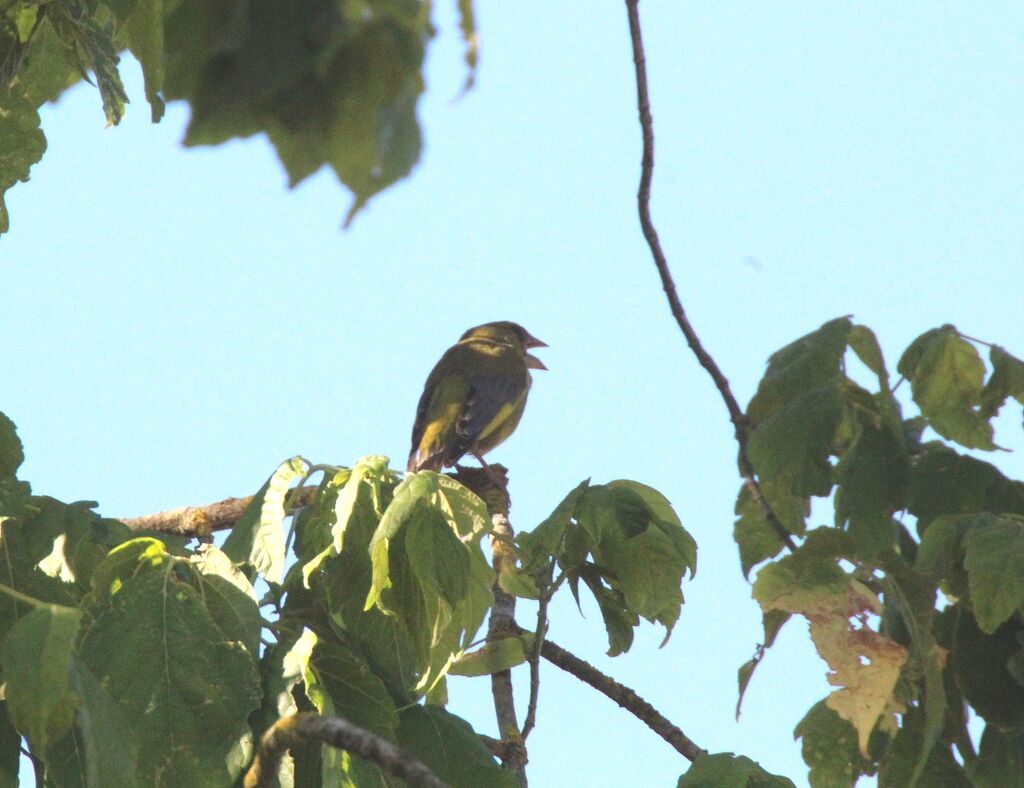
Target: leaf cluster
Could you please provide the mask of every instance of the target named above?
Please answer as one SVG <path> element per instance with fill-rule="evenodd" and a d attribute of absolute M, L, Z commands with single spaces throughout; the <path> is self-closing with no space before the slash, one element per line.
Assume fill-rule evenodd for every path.
<path fill-rule="evenodd" d="M 879 774 L 879 785 L 1024 785 L 1020 754 L 1024 715 L 1024 484 L 1005 477 L 994 465 L 957 451 L 952 444 L 975 450 L 997 450 L 992 419 L 1010 398 L 1024 404 L 1024 363 L 996 345 L 989 346 L 987 369 L 974 341 L 947 325 L 925 333 L 908 346 L 896 367 L 907 382 L 917 413 L 905 417 L 878 342 L 871 330 L 840 317 L 775 353 L 748 409 L 750 459 L 759 475 L 764 497 L 786 529 L 801 541 L 794 552 L 760 567 L 752 590 L 765 615 L 765 642 L 739 672 L 740 696 L 779 629 L 795 614 L 805 619 L 835 691 L 811 710 L 797 728 L 813 786 L 853 785 L 861 774 Z M 745 486 L 737 497 L 735 533 L 743 574 L 783 551 L 759 504 Z M 833 524 L 807 530 L 814 500 L 833 511 Z M 972 712 L 986 721 L 979 751 L 972 742 L 965 723 Z M 856 374 L 847 366 L 855 357 L 868 374 Z"/>
<path fill-rule="evenodd" d="M 346 223 L 377 193 L 409 174 L 419 157 L 423 141 L 415 110 L 424 86 L 422 71 L 427 45 L 433 35 L 429 4 L 420 0 L 313 0 L 285 3 L 262 0 L 228 0 L 211 4 L 202 0 L 10 0 L 0 5 L 0 234 L 10 227 L 2 194 L 17 182 L 28 180 L 30 168 L 42 157 L 47 143 L 40 127 L 39 107 L 82 78 L 97 85 L 108 126 L 119 123 L 128 99 L 119 71 L 120 53 L 128 49 L 141 63 L 153 122 L 163 117 L 165 100 L 188 100 L 192 110 L 185 145 L 211 145 L 264 132 L 275 148 L 293 186 L 327 165 L 354 196 Z M 471 4 L 458 3 L 471 80 L 475 62 L 475 30 Z"/>

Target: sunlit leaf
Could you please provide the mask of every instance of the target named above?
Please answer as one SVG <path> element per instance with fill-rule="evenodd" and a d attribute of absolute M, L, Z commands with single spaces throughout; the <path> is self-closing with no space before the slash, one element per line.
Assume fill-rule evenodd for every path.
<path fill-rule="evenodd" d="M 978 410 L 981 400 L 984 366 L 974 346 L 960 337 L 953 326 L 947 326 L 920 336 L 904 354 L 898 365 L 899 371 L 911 381 L 913 397 L 932 427 L 941 435 L 970 448 L 994 449 L 992 427 Z"/>
<path fill-rule="evenodd" d="M 0 652 L 6 685 L 5 697 L 10 715 L 18 729 L 23 732 L 35 750 L 41 751 L 64 735 L 73 723 L 75 711 L 82 701 L 72 685 L 73 648 L 82 618 L 79 610 L 53 605 L 39 606 L 18 620 L 7 635 Z"/>

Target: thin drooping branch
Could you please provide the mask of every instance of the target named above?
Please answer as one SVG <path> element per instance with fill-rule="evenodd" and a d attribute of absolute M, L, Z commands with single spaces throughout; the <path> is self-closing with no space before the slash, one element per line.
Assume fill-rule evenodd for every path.
<path fill-rule="evenodd" d="M 121 518 L 121 522 L 136 531 L 152 531 L 172 535 L 195 538 L 208 536 L 215 531 L 232 528 L 252 502 L 253 495 L 241 498 L 228 498 L 210 504 L 197 506 L 187 506 L 131 518 Z M 318 488 L 314 486 L 296 489 L 294 499 L 296 508 L 307 505 L 313 500 Z"/>
<path fill-rule="evenodd" d="M 673 316 L 698 361 L 711 377 L 727 408 L 739 448 L 739 464 L 744 483 L 775 534 L 791 551 L 796 546 L 789 533 L 763 494 L 748 453 L 748 421 L 720 368 L 704 347 L 686 314 L 681 302 L 650 211 L 650 198 L 654 166 L 654 135 L 647 81 L 646 64 L 639 14 L 639 0 L 625 0 L 628 14 L 637 88 L 637 102 L 643 142 L 641 175 L 637 198 L 639 215 L 642 231 L 649 247 Z"/>
<path fill-rule="evenodd" d="M 307 741 L 318 741 L 352 753 L 375 763 L 389 774 L 417 788 L 448 788 L 446 783 L 421 761 L 414 756 L 402 750 L 388 740 L 338 717 L 327 717 L 312 713 L 304 712 L 281 718 L 264 734 L 255 758 L 244 780 L 244 788 L 269 788 L 276 785 L 281 760 L 287 750 Z"/>
<path fill-rule="evenodd" d="M 634 715 L 667 742 L 678 752 L 692 762 L 705 751 L 685 735 L 682 730 L 672 723 L 633 690 L 618 682 L 549 640 L 545 640 L 542 649 L 542 656 L 553 664 L 584 682 L 603 694 Z"/>

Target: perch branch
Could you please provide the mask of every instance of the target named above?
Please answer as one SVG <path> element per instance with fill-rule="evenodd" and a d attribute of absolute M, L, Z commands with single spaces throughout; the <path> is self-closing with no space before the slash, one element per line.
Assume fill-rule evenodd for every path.
<path fill-rule="evenodd" d="M 686 736 L 681 729 L 672 723 L 633 690 L 618 682 L 549 640 L 545 640 L 542 649 L 542 656 L 550 662 L 602 693 L 639 719 L 668 743 L 678 752 L 692 762 L 705 751 Z"/>
<path fill-rule="evenodd" d="M 204 537 L 215 531 L 232 528 L 252 501 L 253 495 L 241 498 L 227 498 L 217 502 L 198 506 L 187 506 L 131 518 L 120 518 L 120 521 L 135 531 L 153 531 L 166 534 L 193 538 Z M 298 489 L 294 499 L 296 508 L 310 504 L 318 488 L 314 486 Z"/>
<path fill-rule="evenodd" d="M 640 0 L 625 0 L 628 14 L 637 88 L 637 101 L 643 144 L 641 175 L 637 198 L 640 224 L 654 261 L 673 316 L 698 361 L 711 377 L 727 408 L 739 448 L 739 463 L 745 486 L 762 511 L 766 520 L 779 540 L 791 550 L 796 548 L 789 533 L 764 496 L 748 454 L 748 421 L 731 390 L 728 381 L 717 364 L 704 347 L 687 316 L 680 299 L 650 211 L 650 197 L 654 166 L 654 131 L 648 89 L 645 58 L 638 6 Z"/>
<path fill-rule="evenodd" d="M 412 786 L 427 788 L 447 788 L 447 784 L 439 778 L 419 759 L 395 746 L 392 742 L 338 717 L 325 717 L 314 713 L 304 712 L 281 718 L 263 736 L 255 758 L 244 780 L 244 788 L 270 788 L 276 784 L 281 760 L 287 750 L 306 741 L 318 741 L 350 752 L 375 763 L 385 771 Z"/>

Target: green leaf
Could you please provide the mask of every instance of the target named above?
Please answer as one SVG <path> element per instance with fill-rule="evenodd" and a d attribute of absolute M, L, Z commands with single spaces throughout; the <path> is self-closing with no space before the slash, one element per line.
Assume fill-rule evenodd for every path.
<path fill-rule="evenodd" d="M 430 592 L 438 594 L 454 607 L 466 596 L 469 587 L 470 565 L 469 548 L 461 542 L 446 520 L 443 513 L 436 509 L 424 508 L 417 517 L 412 518 L 407 526 L 406 545 L 411 567 L 420 583 Z"/>
<path fill-rule="evenodd" d="M 991 464 L 959 454 L 937 443 L 930 443 L 911 469 L 908 487 L 907 509 L 918 518 L 918 529 L 921 533 L 936 516 L 948 514 L 963 514 L 983 511 L 1024 514 L 1024 483 L 1010 480 Z"/>
<path fill-rule="evenodd" d="M 979 756 L 969 767 L 970 778 L 975 788 L 1024 788 L 1024 734 L 1018 731 L 1004 731 L 993 725 L 986 725 L 981 738 Z"/>
<path fill-rule="evenodd" d="M 768 773 L 756 762 L 744 756 L 737 756 L 731 753 L 718 753 L 714 754 L 702 753 L 693 763 L 686 773 L 681 776 L 677 784 L 679 788 L 795 788 L 794 784 L 787 778 Z"/>
<path fill-rule="evenodd" d="M 99 599 L 104 600 L 121 589 L 125 583 L 141 571 L 161 568 L 169 559 L 162 541 L 149 537 L 140 537 L 128 541 L 112 549 L 101 563 L 94 570 L 92 576 L 92 587 Z"/>
<path fill-rule="evenodd" d="M 75 688 L 81 695 L 82 705 L 77 714 L 76 725 L 61 739 L 45 751 L 46 775 L 55 785 L 112 788 L 134 788 L 139 784 L 136 777 L 138 746 L 134 730 L 129 726 L 119 706 L 89 670 L 77 663 L 74 670 Z"/>
<path fill-rule="evenodd" d="M 67 3 L 52 7 L 47 17 L 61 39 L 67 42 L 73 42 L 73 49 L 78 60 L 78 67 L 83 76 L 86 69 L 92 70 L 100 93 L 108 125 L 118 125 L 123 115 L 124 105 L 128 100 L 117 68 L 119 59 L 113 37 L 114 32 L 112 20 L 100 21 L 100 15 L 83 4 Z"/>
<path fill-rule="evenodd" d="M 80 696 L 73 690 L 71 676 L 74 644 L 82 618 L 79 610 L 53 605 L 44 605 L 23 616 L 11 629 L 0 651 L 6 684 L 5 697 L 11 717 L 17 727 L 28 739 L 33 749 L 41 752 L 66 733 L 73 723 L 75 711 L 80 703 Z"/>
<path fill-rule="evenodd" d="M 990 361 L 992 365 L 992 373 L 981 394 L 980 414 L 985 418 L 990 418 L 998 412 L 1007 398 L 1012 397 L 1024 405 L 1024 362 L 1010 354 L 1002 348 L 994 345 L 990 350 Z"/>
<path fill-rule="evenodd" d="M 398 732 L 398 745 L 421 760 L 442 780 L 454 788 L 477 788 L 487 786 L 497 788 L 513 788 L 518 784 L 513 773 L 500 767 L 475 731 L 467 722 L 437 706 L 414 706 L 401 711 Z"/>
<path fill-rule="evenodd" d="M 23 448 L 20 440 L 17 435 L 15 424 L 4 414 L 0 412 L 0 480 L 7 479 L 13 479 L 17 470 L 24 460 Z M 0 138 L 0 151 L 5 151 L 5 153 L 0 155 L 0 193 L 4 187 L 3 170 L 7 150 Z M 0 123 L 3 123 L 3 107 L 0 103 Z M 4 232 L 6 228 L 0 227 L 0 232 Z M 4 101 L 0 93 L 0 102 Z M 4 127 L 0 125 L 0 133 Z"/>
<path fill-rule="evenodd" d="M 1024 518 L 1011 515 L 995 516 L 983 514 L 975 519 L 966 535 L 964 565 L 967 571 L 973 611 L 981 630 L 990 635 L 1024 604 Z"/>
<path fill-rule="evenodd" d="M 390 560 L 391 542 L 405 526 L 418 516 L 421 509 L 426 507 L 436 487 L 436 475 L 431 472 L 423 472 L 408 477 L 395 488 L 393 499 L 383 514 L 370 543 L 369 548 L 373 569 L 373 580 L 365 604 L 366 611 L 376 605 L 386 612 L 390 611 L 384 604 L 381 596 L 384 590 L 392 586 Z"/>
<path fill-rule="evenodd" d="M 498 578 L 499 587 L 507 593 L 520 598 L 535 599 L 540 599 L 540 591 L 535 580 L 529 575 L 513 567 L 502 565 Z"/>
<path fill-rule="evenodd" d="M 269 479 L 254 495 L 228 534 L 223 544 L 222 549 L 232 562 L 238 564 L 248 562 L 253 549 L 255 534 L 260 522 L 260 515 L 266 493 L 269 487 Z"/>
<path fill-rule="evenodd" d="M 539 569 L 552 557 L 558 555 L 567 530 L 575 514 L 577 505 L 589 486 L 589 480 L 584 480 L 562 500 L 551 514 L 532 531 L 518 533 L 515 540 L 518 547 L 523 568 L 528 571 Z"/>
<path fill-rule="evenodd" d="M 869 770 L 870 764 L 860 755 L 857 732 L 851 723 L 841 717 L 822 700 L 815 704 L 795 728 L 793 738 L 802 739 L 802 756 L 809 769 L 808 779 L 812 788 L 853 788 L 861 774 Z"/>
<path fill-rule="evenodd" d="M 347 787 L 365 784 L 388 784 L 381 770 L 374 764 L 325 744 L 320 747 L 318 783 L 323 786 L 342 786 Z M 332 695 L 313 663 L 313 654 L 321 645 L 320 640 L 315 633 L 306 629 L 288 653 L 288 660 L 302 675 L 304 693 L 316 710 L 327 717 L 344 713 L 336 708 Z M 355 693 L 347 694 L 344 677 L 333 676 L 333 682 L 345 706 L 351 710 L 353 699 L 358 703 L 358 685 Z M 313 782 L 313 774 L 305 774 L 301 749 L 296 755 L 296 777 L 302 776 L 299 785 Z M 328 671 L 340 669 L 344 675 L 345 665 L 332 665 L 334 655 L 325 655 L 322 651 L 322 658 Z M 373 710 L 363 710 L 359 718 L 368 717 L 373 721 Z M 380 734 L 393 739 L 393 725 L 390 730 Z"/>
<path fill-rule="evenodd" d="M 226 640 L 241 642 L 255 659 L 260 653 L 260 636 L 262 628 L 262 620 L 255 591 L 248 579 L 230 560 L 222 551 L 212 545 L 203 545 L 200 552 L 189 561 L 198 570 L 199 589 L 207 609 Z"/>
<path fill-rule="evenodd" d="M 10 718 L 7 701 L 0 701 L 0 788 L 17 788 L 19 781 L 21 735 L 14 726 Z"/>
<path fill-rule="evenodd" d="M 836 469 L 837 490 L 835 499 L 836 525 L 845 525 L 858 542 L 863 557 L 873 558 L 891 549 L 895 542 L 895 530 L 892 520 L 892 514 L 904 508 L 910 467 L 910 458 L 903 436 L 889 420 L 881 420 L 876 424 L 868 417 L 858 418 L 858 428 L 854 439 Z"/>
<path fill-rule="evenodd" d="M 230 765 L 229 756 L 248 735 L 247 715 L 259 705 L 259 680 L 254 659 L 240 644 L 227 642 L 204 607 L 200 596 L 189 584 L 177 581 L 170 565 L 162 572 L 146 572 L 130 579 L 113 598 L 111 608 L 101 614 L 86 631 L 80 645 L 81 658 L 116 701 L 139 740 L 138 780 L 143 784 L 151 784 L 157 775 L 165 786 L 221 786 L 234 780 L 241 764 Z"/>
<path fill-rule="evenodd" d="M 480 538 L 491 531 L 491 518 L 486 504 L 481 498 L 457 481 L 446 475 L 440 474 L 437 478 L 437 489 L 433 501 L 448 517 L 462 539 L 469 541 Z"/>
<path fill-rule="evenodd" d="M 1024 688 L 1008 671 L 1008 663 L 1020 650 L 1019 636 L 1023 633 L 1019 626 L 1011 622 L 999 627 L 991 636 L 982 632 L 974 618 L 961 604 L 954 607 L 955 629 L 949 657 L 949 665 L 965 698 L 979 715 L 991 723 L 1007 728 L 1019 727 L 1024 716 Z"/>
<path fill-rule="evenodd" d="M 600 543 L 594 550 L 595 558 L 606 574 L 612 587 L 622 592 L 627 610 L 650 620 L 662 623 L 670 633 L 678 617 L 683 600 L 681 582 L 688 569 L 688 556 L 681 555 L 672 540 L 659 529 L 650 528 L 630 538 L 621 528 L 613 527 L 602 530 Z"/>
<path fill-rule="evenodd" d="M 910 708 L 903 716 L 903 723 L 895 736 L 882 761 L 878 781 L 880 788 L 912 788 L 916 785 L 928 788 L 935 786 L 954 788 L 972 788 L 962 768 L 955 760 L 948 743 L 942 743 L 932 748 L 923 770 L 917 766 L 923 748 L 924 726 L 923 714 L 919 708 Z M 915 780 L 914 774 L 920 774 L 920 779 Z"/>
<path fill-rule="evenodd" d="M 408 174 L 418 159 L 422 142 L 415 109 L 424 84 L 421 73 L 427 42 L 432 34 L 427 3 L 412 3 L 260 5 L 259 24 L 239 24 L 231 6 L 210 11 L 208 4 L 184 0 L 168 11 L 165 27 L 167 52 L 189 52 L 191 57 L 170 55 L 167 62 L 166 95 L 187 98 L 194 109 L 185 142 L 190 145 L 221 143 L 235 136 L 246 137 L 266 131 L 294 185 L 327 164 L 355 196 L 347 221 L 375 194 Z"/>
<path fill-rule="evenodd" d="M 348 637 L 358 642 L 361 655 L 367 660 L 375 674 L 381 677 L 395 701 L 403 706 L 411 703 L 416 696 L 412 690 L 420 683 L 421 674 L 417 667 L 418 659 L 414 643 L 404 623 L 395 616 L 386 614 L 376 607 L 363 611 L 363 601 L 370 587 L 371 577 L 370 561 L 366 549 L 369 538 L 360 531 L 370 523 L 361 523 L 355 531 L 350 529 L 344 554 L 327 560 L 315 586 L 324 597 L 333 620 L 342 627 Z M 295 594 L 290 591 L 284 612 L 289 613 Z M 300 620 L 304 622 L 310 617 L 302 616 Z M 357 541 L 363 545 L 358 549 Z"/>
<path fill-rule="evenodd" d="M 852 326 L 850 319 L 845 317 L 827 322 L 815 331 L 797 340 L 778 351 L 770 357 L 767 370 L 746 412 L 756 427 L 787 405 L 816 389 L 832 387 L 840 373 L 840 365 Z"/>
<path fill-rule="evenodd" d="M 828 460 L 843 413 L 843 399 L 838 383 L 832 382 L 800 394 L 781 406 L 765 419 L 758 421 L 750 436 L 748 448 L 750 459 L 757 471 L 766 480 L 789 479 L 791 493 L 801 498 L 811 495 L 827 496 L 832 486 L 832 468 Z"/>
<path fill-rule="evenodd" d="M 7 90 L 0 90 L 0 234 L 7 232 L 9 228 L 9 214 L 3 199 L 4 193 L 18 182 L 28 180 L 31 166 L 40 160 L 46 148 L 46 139 L 40 128 L 40 120 L 37 108 L 32 102 Z M 12 476 L 22 460 L 21 447 L 13 433 L 13 424 L 4 416 L 0 426 L 0 478 Z"/>
<path fill-rule="evenodd" d="M 306 462 L 298 457 L 294 457 L 282 463 L 269 479 L 261 506 L 259 523 L 255 530 L 249 560 L 253 567 L 270 582 L 280 582 L 283 576 L 285 559 L 285 538 L 283 522 L 286 516 L 285 507 L 285 498 L 293 481 L 304 476 L 307 470 Z"/>
<path fill-rule="evenodd" d="M 622 592 L 605 585 L 598 570 L 590 564 L 580 572 L 579 577 L 584 580 L 598 604 L 604 622 L 609 643 L 608 656 L 616 656 L 629 650 L 633 641 L 633 630 L 639 623 L 638 615 L 627 608 Z"/>
<path fill-rule="evenodd" d="M 164 29 L 163 0 L 138 0 L 134 11 L 128 19 L 125 27 L 129 49 L 141 64 L 144 78 L 146 99 L 150 103 L 152 122 L 157 123 L 164 114 L 164 103 L 160 95 L 164 78 Z"/>
<path fill-rule="evenodd" d="M 994 449 L 992 427 L 977 409 L 981 400 L 984 366 L 974 346 L 962 338 L 951 325 L 927 333 L 914 342 L 900 360 L 899 369 L 912 383 L 913 398 L 930 424 L 940 435 L 970 448 Z"/>
<path fill-rule="evenodd" d="M 742 485 L 736 502 L 735 511 L 737 518 L 734 527 L 734 539 L 739 547 L 741 566 L 744 576 L 748 577 L 753 566 L 769 558 L 773 558 L 781 552 L 783 545 L 765 517 L 762 508 L 757 503 L 746 486 Z M 761 482 L 761 490 L 770 506 L 789 533 L 802 537 L 806 531 L 805 518 L 810 514 L 810 502 L 807 498 L 796 496 L 789 492 L 788 484 L 783 480 Z"/>
<path fill-rule="evenodd" d="M 868 327 L 861 325 L 854 325 L 849 332 L 847 339 L 849 346 L 866 366 L 877 375 L 882 392 L 888 390 L 888 373 L 886 369 L 882 352 L 875 334 Z"/>
<path fill-rule="evenodd" d="M 624 509 L 637 509 L 641 506 L 647 510 L 641 514 L 642 519 L 648 521 L 667 535 L 674 543 L 676 552 L 683 559 L 691 577 L 695 576 L 697 565 L 697 544 L 690 534 L 685 530 L 677 514 L 666 497 L 654 488 L 632 480 L 621 479 L 610 482 L 606 485 L 617 498 L 620 515 L 620 522 L 622 522 Z"/>
<path fill-rule="evenodd" d="M 763 652 L 759 649 L 755 656 L 741 665 L 737 672 L 738 695 L 735 714 L 735 718 L 738 722 L 740 715 L 742 702 L 747 688 L 756 668 L 759 664 L 763 657 Z"/>
<path fill-rule="evenodd" d="M 321 691 L 328 695 L 335 713 L 355 724 L 389 739 L 394 739 L 398 724 L 398 712 L 386 688 L 380 679 L 371 672 L 366 662 L 341 643 L 317 639 L 309 659 L 308 670 L 313 671 L 320 686 L 315 692 L 307 680 L 306 692 L 319 708 L 321 704 L 310 694 Z"/>
<path fill-rule="evenodd" d="M 492 641 L 474 651 L 465 654 L 454 663 L 449 670 L 449 674 L 469 677 L 487 675 L 510 669 L 526 662 L 527 658 L 526 649 L 531 647 L 533 637 L 517 637 L 511 636 Z"/>

